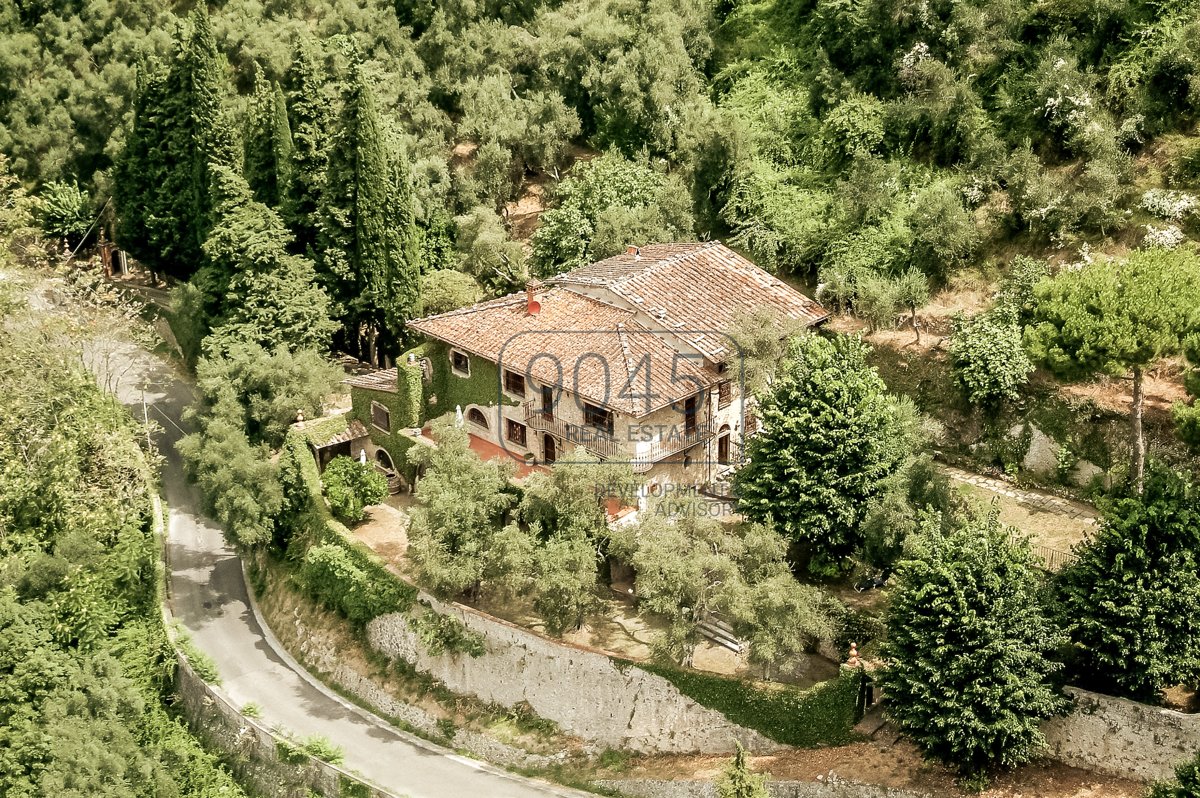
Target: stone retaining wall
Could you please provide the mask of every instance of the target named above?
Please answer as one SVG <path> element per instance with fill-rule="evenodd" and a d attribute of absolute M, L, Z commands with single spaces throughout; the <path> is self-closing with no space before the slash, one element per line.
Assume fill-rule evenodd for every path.
<path fill-rule="evenodd" d="M 279 755 L 279 744 L 285 742 L 261 723 L 243 715 L 219 689 L 207 683 L 196 674 L 184 656 L 177 653 L 178 664 L 176 690 L 191 730 L 209 749 L 221 752 L 237 778 L 259 795 L 269 798 L 309 798 L 314 794 L 328 798 L 352 795 L 356 798 L 400 798 L 371 785 L 342 768 L 311 757 L 302 763 L 284 761 Z"/>
<path fill-rule="evenodd" d="M 287 636 L 294 641 L 300 641 L 292 652 L 308 670 L 318 673 L 323 681 L 352 696 L 375 713 L 402 724 L 427 737 L 436 738 L 445 736 L 435 717 L 422 709 L 395 698 L 377 682 L 346 663 L 334 641 L 319 629 L 312 629 L 297 616 L 272 619 L 272 625 L 283 623 L 293 624 Z M 492 763 L 507 767 L 530 768 L 546 768 L 563 762 L 568 755 L 565 751 L 555 755 L 536 754 L 502 742 L 488 735 L 459 728 L 449 743 L 455 748 Z"/>
<path fill-rule="evenodd" d="M 1070 687 L 1066 691 L 1075 697 L 1078 706 L 1071 715 L 1049 721 L 1043 728 L 1052 758 L 1065 764 L 1116 776 L 1150 781 L 1172 779 L 1175 767 L 1200 751 L 1200 716 L 1181 713 Z"/>
<path fill-rule="evenodd" d="M 448 653 L 430 656 L 403 614 L 393 613 L 371 620 L 366 630 L 371 647 L 391 658 L 402 660 L 441 681 L 451 690 L 507 707 L 527 705 L 539 716 L 556 722 L 563 730 L 601 745 L 652 753 L 728 753 L 738 740 L 749 751 L 766 752 L 783 747 L 756 731 L 734 724 L 719 712 L 707 708 L 684 695 L 669 681 L 632 666 L 620 666 L 601 652 L 562 644 L 457 604 L 448 604 L 423 593 L 419 599 L 438 613 L 455 617 L 486 641 L 486 653 L 478 657 Z"/>
<path fill-rule="evenodd" d="M 928 793 L 840 781 L 821 782 L 773 781 L 766 784 L 771 798 L 932 798 Z M 718 798 L 718 793 L 713 782 L 649 780 L 608 780 L 597 782 L 599 786 L 614 790 L 629 798 Z"/>

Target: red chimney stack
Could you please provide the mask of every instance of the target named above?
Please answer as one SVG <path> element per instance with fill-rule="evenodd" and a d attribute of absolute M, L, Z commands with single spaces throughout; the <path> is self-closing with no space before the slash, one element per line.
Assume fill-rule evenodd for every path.
<path fill-rule="evenodd" d="M 540 310 L 540 304 L 536 298 L 536 292 L 541 289 L 543 285 L 541 281 L 534 279 L 530 279 L 526 285 L 527 315 L 532 316 L 537 315 Z"/>

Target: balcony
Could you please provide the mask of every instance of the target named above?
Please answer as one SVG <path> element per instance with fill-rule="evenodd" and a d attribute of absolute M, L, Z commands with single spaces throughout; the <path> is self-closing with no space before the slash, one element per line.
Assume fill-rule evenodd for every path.
<path fill-rule="evenodd" d="M 527 426 L 534 431 L 547 432 L 571 446 L 581 446 L 604 460 L 615 460 L 629 456 L 620 442 L 608 432 L 594 427 L 574 424 L 555 417 L 539 407 L 536 399 L 524 403 L 523 408 Z"/>
<path fill-rule="evenodd" d="M 592 426 L 574 424 L 555 417 L 541 408 L 537 399 L 523 403 L 525 420 L 529 429 L 540 432 L 547 432 L 571 446 L 579 445 L 606 461 L 630 462 L 635 473 L 646 473 L 654 464 L 697 445 L 708 442 L 715 437 L 715 431 L 712 424 L 707 422 L 698 423 L 690 429 L 671 430 L 666 436 L 649 443 L 649 448 L 639 449 L 634 441 L 621 441 L 606 431 Z"/>
<path fill-rule="evenodd" d="M 698 423 L 694 427 L 652 442 L 648 450 L 638 451 L 632 458 L 633 469 L 635 473 L 643 473 L 650 470 L 653 464 L 698 445 L 708 442 L 716 435 L 711 423 Z"/>

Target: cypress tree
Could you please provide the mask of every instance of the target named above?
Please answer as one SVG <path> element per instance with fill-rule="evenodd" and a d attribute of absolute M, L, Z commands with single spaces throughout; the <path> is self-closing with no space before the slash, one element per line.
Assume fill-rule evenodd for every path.
<path fill-rule="evenodd" d="M 291 132 L 283 92 L 277 83 L 259 80 L 256 84 L 247 117 L 244 151 L 244 177 L 253 190 L 256 200 L 273 208 L 279 208 L 287 194 L 293 148 Z"/>
<path fill-rule="evenodd" d="M 345 329 L 345 344 L 375 360 L 379 345 L 386 347 L 403 334 L 402 324 L 417 309 L 419 272 L 419 241 L 412 208 L 411 170 L 397 142 L 383 129 L 373 91 L 367 84 L 360 68 L 355 66 L 349 82 L 339 128 L 331 145 L 323 201 L 321 241 L 322 277 Z"/>
<path fill-rule="evenodd" d="M 288 91 L 286 95 L 292 140 L 290 178 L 281 211 L 295 237 L 293 251 L 313 257 L 319 234 L 321 201 L 328 163 L 329 132 L 333 123 L 333 113 L 324 94 L 327 77 L 314 51 L 316 47 L 311 41 L 302 41 L 287 76 Z"/>
<path fill-rule="evenodd" d="M 179 44 L 167 75 L 149 75 L 144 80 L 134 104 L 134 123 L 116 169 L 117 184 L 114 195 L 121 220 L 117 225 L 122 245 L 151 269 L 187 279 L 203 262 L 202 246 L 211 224 L 210 164 L 235 165 L 233 133 L 222 111 L 223 88 L 223 63 L 215 42 L 207 12 L 202 4 L 189 15 L 190 28 L 186 39 Z"/>
<path fill-rule="evenodd" d="M 127 134 L 123 150 L 114 166 L 113 197 L 116 208 L 116 237 L 121 246 L 155 274 L 164 270 L 165 239 L 171 226 L 161 212 L 166 203 L 161 193 L 169 167 L 165 150 L 165 132 L 169 124 L 160 112 L 167 99 L 165 71 L 147 63 L 139 70 L 133 106 L 133 123 Z"/>
<path fill-rule="evenodd" d="M 746 751 L 740 743 L 735 743 L 736 749 L 734 756 L 717 784 L 718 795 L 722 798 L 769 798 L 764 776 L 753 773 L 746 761 Z"/>

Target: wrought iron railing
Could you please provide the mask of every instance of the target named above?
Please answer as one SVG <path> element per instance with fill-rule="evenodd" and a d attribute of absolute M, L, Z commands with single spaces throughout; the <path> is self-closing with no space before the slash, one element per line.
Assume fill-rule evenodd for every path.
<path fill-rule="evenodd" d="M 549 433 L 561 440 L 568 446 L 582 446 L 589 451 L 606 460 L 615 460 L 628 455 L 619 440 L 604 430 L 595 427 L 575 424 L 556 417 L 540 407 L 538 400 L 526 401 L 523 406 L 527 425 L 530 429 Z"/>

